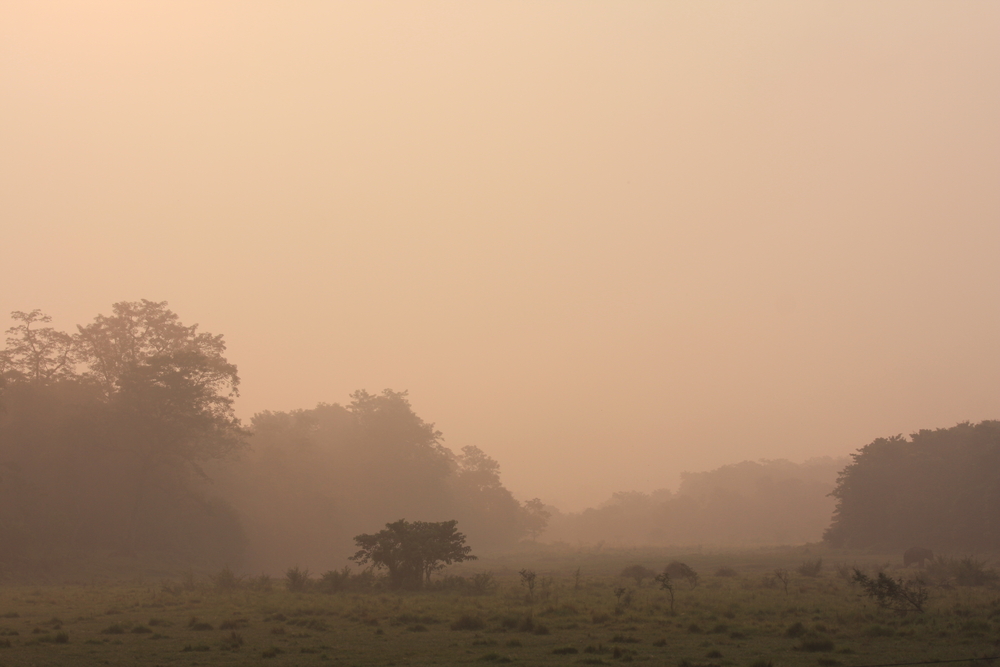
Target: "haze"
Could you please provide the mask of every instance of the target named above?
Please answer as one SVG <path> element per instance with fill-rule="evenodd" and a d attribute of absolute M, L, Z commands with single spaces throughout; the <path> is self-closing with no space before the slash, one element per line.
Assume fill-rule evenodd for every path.
<path fill-rule="evenodd" d="M 415 412 L 442 431 L 451 450 L 474 444 L 501 463 L 504 483 L 521 499 L 538 497 L 566 511 L 598 504 L 615 491 L 676 488 L 682 471 L 702 471 L 745 460 L 843 456 L 877 437 L 998 417 L 1000 393 L 1000 5 L 980 2 L 730 3 L 21 2 L 0 8 L 0 314 L 41 308 L 61 330 L 72 330 L 121 300 L 165 300 L 185 322 L 224 336 L 242 378 L 239 415 L 345 401 L 355 389 L 408 391 Z"/>

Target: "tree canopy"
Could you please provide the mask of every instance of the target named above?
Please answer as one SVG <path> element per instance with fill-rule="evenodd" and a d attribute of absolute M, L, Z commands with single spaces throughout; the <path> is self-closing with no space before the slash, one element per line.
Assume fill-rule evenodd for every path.
<path fill-rule="evenodd" d="M 965 549 L 975 551 L 996 550 L 1000 545 L 1000 421 L 984 421 L 978 424 L 962 423 L 948 429 L 922 430 L 906 439 L 899 435 L 875 440 L 852 455 L 854 461 L 844 469 L 832 494 L 837 502 L 832 523 L 823 538 L 833 546 L 903 549 L 916 545 L 946 550 Z"/>
<path fill-rule="evenodd" d="M 244 449 L 247 435 L 232 409 L 239 382 L 236 367 L 225 358 L 223 337 L 197 332 L 197 325 L 184 326 L 164 302 L 144 301 L 115 303 L 110 316 L 99 315 L 73 335 L 44 326 L 52 319 L 38 311 L 11 313 L 16 325 L 8 329 L 5 349 L 0 356 L 5 410 L 0 415 L 0 461 L 10 470 L 0 494 L 24 487 L 0 515 L 0 540 L 7 530 L 19 550 L 32 540 L 37 544 L 55 544 L 55 536 L 62 532 L 61 549 L 73 543 L 83 547 L 102 547 L 127 552 L 152 548 L 204 548 L 205 533 L 195 537 L 207 522 L 223 521 L 207 532 L 239 539 L 231 512 L 222 502 L 203 493 L 204 464 Z"/>
<path fill-rule="evenodd" d="M 359 550 L 350 559 L 362 565 L 371 563 L 377 568 L 387 569 L 390 585 L 394 588 L 419 588 L 425 583 L 430 583 L 432 573 L 450 564 L 477 559 L 471 552 L 471 547 L 465 544 L 465 535 L 456 530 L 457 521 L 431 522 L 407 522 L 404 518 L 386 525 L 386 529 L 374 534 L 361 534 L 354 538 Z"/>
<path fill-rule="evenodd" d="M 184 323 L 163 301 L 123 301 L 69 333 L 51 327 L 52 318 L 38 310 L 14 312 L 0 356 L 0 561 L 88 551 L 133 555 L 153 551 L 167 552 L 183 560 L 213 558 L 235 565 L 242 551 L 252 551 L 252 567 L 276 571 L 294 562 L 321 567 L 352 552 L 353 535 L 404 514 L 421 520 L 405 526 L 412 534 L 407 549 L 419 543 L 420 581 L 469 551 L 440 551 L 456 537 L 455 521 L 460 521 L 479 548 L 504 548 L 544 525 L 545 512 L 538 502 L 521 505 L 501 483 L 499 463 L 473 445 L 456 453 L 444 446 L 441 432 L 414 412 L 405 391 L 354 392 L 345 404 L 321 404 L 312 409 L 256 414 L 249 429 L 243 427 L 234 410 L 240 379 L 236 366 L 227 359 L 224 338 Z"/>

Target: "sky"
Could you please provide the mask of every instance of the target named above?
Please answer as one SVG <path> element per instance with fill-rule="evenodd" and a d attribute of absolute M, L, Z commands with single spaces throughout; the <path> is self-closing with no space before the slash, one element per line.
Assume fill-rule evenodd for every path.
<path fill-rule="evenodd" d="M 567 511 L 595 505 L 615 491 L 676 488 L 681 471 L 701 471 L 744 460 L 843 456 L 879 437 L 1000 416 L 1000 4 L 983 2 L 211 2 L 6 2 L 0 7 L 0 313 L 41 308 L 59 329 L 71 330 L 125 300 L 167 301 L 183 322 L 223 336 L 242 377 L 239 415 L 349 401 L 352 391 L 408 390 L 414 411 L 442 431 L 448 448 L 476 445 L 500 462 L 505 484 L 523 501 L 536 496 Z"/>

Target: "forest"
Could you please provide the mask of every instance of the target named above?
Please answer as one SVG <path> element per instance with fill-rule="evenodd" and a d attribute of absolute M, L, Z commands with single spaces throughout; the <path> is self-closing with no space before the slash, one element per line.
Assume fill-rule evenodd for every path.
<path fill-rule="evenodd" d="M 405 391 L 354 392 L 349 401 L 284 412 L 262 411 L 244 425 L 234 411 L 240 380 L 236 365 L 227 359 L 224 338 L 182 323 L 164 302 L 120 302 L 72 334 L 55 330 L 41 311 L 14 312 L 0 361 L 0 567 L 19 571 L 83 554 L 162 554 L 172 564 L 233 565 L 252 571 L 279 572 L 292 565 L 318 570 L 345 565 L 358 535 L 398 521 L 455 522 L 477 553 L 502 553 L 520 544 L 761 546 L 825 541 L 832 547 L 901 549 L 917 544 L 936 549 L 988 550 L 1000 547 L 1000 422 L 992 421 L 875 440 L 848 459 L 820 458 L 797 464 L 786 461 L 746 461 L 705 472 L 684 472 L 678 491 L 620 492 L 596 508 L 567 514 L 537 498 L 521 502 L 502 484 L 499 463 L 474 445 L 454 451 L 444 446 L 441 432 L 413 412 Z"/>

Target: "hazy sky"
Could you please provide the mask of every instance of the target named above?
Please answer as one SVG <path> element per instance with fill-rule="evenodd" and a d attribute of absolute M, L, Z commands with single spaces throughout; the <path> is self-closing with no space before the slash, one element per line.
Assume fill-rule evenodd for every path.
<path fill-rule="evenodd" d="M 223 335 L 243 378 L 240 415 L 347 401 L 352 390 L 408 389 L 417 414 L 438 425 L 452 449 L 476 444 L 501 462 L 505 482 L 522 499 L 538 496 L 570 510 L 599 502 L 615 490 L 675 487 L 681 470 L 703 470 L 746 459 L 844 455 L 877 437 L 1000 417 L 1000 4 L 989 2 L 245 2 L 129 2 L 4 2 L 0 11 L 0 313 L 41 308 L 66 330 L 125 300 L 166 300 L 183 321 Z"/>

